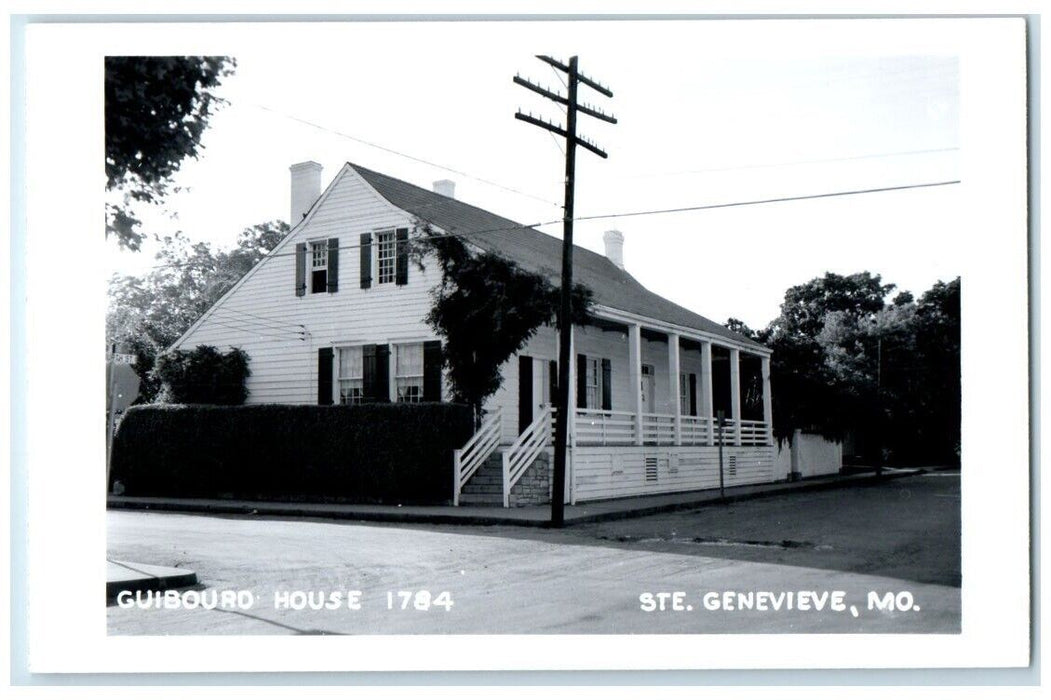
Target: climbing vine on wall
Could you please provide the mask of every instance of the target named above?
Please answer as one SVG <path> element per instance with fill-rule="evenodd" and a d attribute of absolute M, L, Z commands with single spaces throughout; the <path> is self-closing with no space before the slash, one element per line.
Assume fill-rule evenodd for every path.
<path fill-rule="evenodd" d="M 527 343 L 543 324 L 557 324 L 561 289 L 543 275 L 525 270 L 515 263 L 495 253 L 474 249 L 460 237 L 443 235 L 427 225 L 418 223 L 414 258 L 421 267 L 429 252 L 438 261 L 442 275 L 441 281 L 432 292 L 432 307 L 425 320 L 443 339 L 443 363 L 452 386 L 453 400 L 471 406 L 478 417 L 485 400 L 499 389 L 502 381 L 500 367 Z M 592 291 L 580 284 L 574 284 L 571 297 L 573 323 L 583 323 L 587 319 L 592 297 Z"/>

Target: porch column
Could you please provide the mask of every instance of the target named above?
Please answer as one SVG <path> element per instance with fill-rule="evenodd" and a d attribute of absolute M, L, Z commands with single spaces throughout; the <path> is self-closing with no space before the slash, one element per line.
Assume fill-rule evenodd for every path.
<path fill-rule="evenodd" d="M 681 396 L 680 373 L 680 337 L 676 334 L 668 334 L 668 344 L 670 395 L 674 418 L 674 445 L 682 445 L 681 432 Z"/>
<path fill-rule="evenodd" d="M 714 445 L 714 417 L 712 379 L 712 343 L 707 340 L 701 340 L 702 363 L 701 374 L 701 404 L 699 412 L 707 419 L 710 430 L 708 434 L 708 445 Z"/>
<path fill-rule="evenodd" d="M 634 415 L 634 433 L 636 445 L 642 445 L 642 404 L 641 381 L 641 325 L 633 324 L 628 328 L 629 354 L 629 375 L 634 394 L 632 400 Z"/>
<path fill-rule="evenodd" d="M 741 407 L 740 384 L 740 351 L 735 348 L 730 348 L 730 357 L 731 405 L 731 417 L 734 422 L 735 429 L 734 434 L 734 445 L 741 445 Z"/>
<path fill-rule="evenodd" d="M 769 356 L 765 356 L 761 358 L 761 369 L 763 392 L 763 408 L 764 422 L 766 423 L 767 437 L 768 444 L 773 445 L 772 414 L 772 396 L 770 378 L 771 361 Z"/>

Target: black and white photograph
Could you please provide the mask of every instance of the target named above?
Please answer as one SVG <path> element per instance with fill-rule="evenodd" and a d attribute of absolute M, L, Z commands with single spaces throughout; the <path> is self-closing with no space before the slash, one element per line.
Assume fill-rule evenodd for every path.
<path fill-rule="evenodd" d="M 190 671 L 1008 666 L 1028 663 L 1029 587 L 1025 21 L 1006 19 L 590 19 L 362 21 L 38 26 L 27 33 L 27 279 L 39 290 L 49 235 L 40 222 L 65 214 L 40 191 L 53 111 L 47 108 L 59 69 L 38 60 L 59 42 L 73 46 L 91 80 L 68 89 L 90 105 L 89 141 L 62 155 L 91 178 L 82 207 L 95 227 L 78 231 L 86 298 L 72 301 L 81 355 L 74 363 L 94 370 L 70 444 L 91 441 L 75 478 L 93 525 L 45 531 L 29 549 L 61 541 L 99 581 L 86 580 L 90 636 L 111 655 L 72 662 L 73 670 Z M 30 510 L 49 508 L 39 489 L 58 486 L 72 465 L 29 470 Z M 67 644 L 41 631 L 42 658 L 71 660 Z M 192 639 L 206 653 L 145 655 Z M 57 630 L 57 613 L 38 603 L 36 625 Z M 235 668 L 218 652 L 244 639 Z M 49 411 L 34 387 L 29 415 Z"/>

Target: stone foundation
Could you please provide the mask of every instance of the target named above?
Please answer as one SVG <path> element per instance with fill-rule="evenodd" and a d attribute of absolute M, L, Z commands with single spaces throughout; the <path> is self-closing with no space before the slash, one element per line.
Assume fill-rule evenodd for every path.
<path fill-rule="evenodd" d="M 541 453 L 516 484 L 511 489 L 509 503 L 511 507 L 549 504 L 551 500 L 551 468 L 552 456 L 548 450 Z"/>

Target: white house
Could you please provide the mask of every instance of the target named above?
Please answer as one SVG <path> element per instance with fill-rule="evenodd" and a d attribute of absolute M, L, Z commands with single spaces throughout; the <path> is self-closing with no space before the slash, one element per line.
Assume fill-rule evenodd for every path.
<path fill-rule="evenodd" d="M 561 240 L 454 199 L 452 182 L 436 181 L 434 192 L 348 162 L 321 192 L 321 165 L 309 161 L 291 166 L 292 230 L 286 238 L 183 335 L 174 347 L 191 348 L 201 344 L 242 347 L 250 355 L 249 403 L 356 403 L 370 401 L 437 401 L 448 395 L 441 369 L 441 341 L 424 320 L 441 273 L 437 262 L 424 260 L 423 270 L 408 261 L 410 240 L 422 222 L 441 233 L 463 236 L 469 246 L 503 255 L 528 270 L 544 274 L 557 284 L 561 261 Z M 574 279 L 593 291 L 592 320 L 572 329 L 571 403 L 577 407 L 570 425 L 570 454 L 565 498 L 570 502 L 719 487 L 720 445 L 715 417 L 720 410 L 727 417 L 722 439 L 723 482 L 728 486 L 774 480 L 774 447 L 771 429 L 770 350 L 755 342 L 647 290 L 625 270 L 622 234 L 612 230 L 605 235 L 606 256 L 574 248 Z M 490 490 L 505 504 L 546 500 L 549 483 L 552 385 L 557 376 L 557 331 L 545 326 L 503 367 L 503 386 L 486 404 L 486 421 L 474 439 L 456 454 L 455 501 Z"/>

